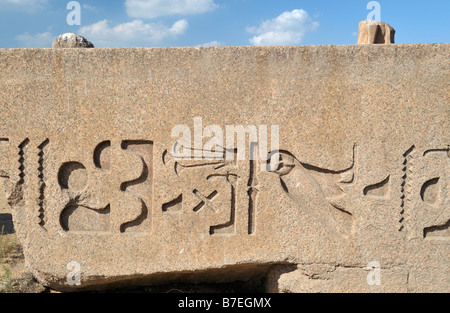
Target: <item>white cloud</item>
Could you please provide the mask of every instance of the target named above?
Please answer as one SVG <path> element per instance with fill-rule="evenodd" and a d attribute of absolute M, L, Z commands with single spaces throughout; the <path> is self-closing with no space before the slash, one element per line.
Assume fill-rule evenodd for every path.
<path fill-rule="evenodd" d="M 48 32 L 33 34 L 26 33 L 22 34 L 15 37 L 15 40 L 19 42 L 21 45 L 21 47 L 28 48 L 51 48 L 54 37 L 52 33 Z"/>
<path fill-rule="evenodd" d="M 29 11 L 33 11 L 37 9 L 43 8 L 48 2 L 48 0 L 0 0 L 0 11 L 14 10 Z"/>
<path fill-rule="evenodd" d="M 150 44 L 155 43 L 167 38 L 174 37 L 184 34 L 188 27 L 188 22 L 184 19 L 177 21 L 170 27 L 167 26 L 161 23 L 152 23 L 146 24 L 141 20 L 136 19 L 130 22 L 120 24 L 114 27 L 111 27 L 108 20 L 103 20 L 91 25 L 80 27 L 79 34 L 86 37 L 90 41 L 97 47 L 102 46 L 116 46 L 131 45 L 137 42 L 140 44 Z"/>
<path fill-rule="evenodd" d="M 313 21 L 306 11 L 297 9 L 292 11 L 283 13 L 276 18 L 264 21 L 257 27 L 250 27 L 245 30 L 250 33 L 256 35 L 250 39 L 250 43 L 254 45 L 293 45 L 300 44 L 306 33 L 306 32 L 315 30 L 319 26 L 318 22 Z"/>
<path fill-rule="evenodd" d="M 125 4 L 128 16 L 135 18 L 154 18 L 162 16 L 177 15 L 188 15 L 204 13 L 213 10 L 219 6 L 212 0 L 126 0 Z"/>
<path fill-rule="evenodd" d="M 210 41 L 212 42 L 208 42 L 197 46 L 198 47 L 207 47 L 222 46 L 223 44 L 222 42 L 216 41 Z"/>

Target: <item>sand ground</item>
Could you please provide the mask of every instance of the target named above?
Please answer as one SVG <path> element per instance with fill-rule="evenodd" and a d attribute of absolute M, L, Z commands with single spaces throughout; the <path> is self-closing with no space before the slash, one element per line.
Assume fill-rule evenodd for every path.
<path fill-rule="evenodd" d="M 0 293 L 24 292 L 29 293 L 42 292 L 46 289 L 35 282 L 31 274 L 27 272 L 21 246 L 20 245 L 16 236 L 14 229 L 11 209 L 7 203 L 6 199 L 6 195 L 3 189 L 3 185 L 1 182 L 0 187 Z"/>

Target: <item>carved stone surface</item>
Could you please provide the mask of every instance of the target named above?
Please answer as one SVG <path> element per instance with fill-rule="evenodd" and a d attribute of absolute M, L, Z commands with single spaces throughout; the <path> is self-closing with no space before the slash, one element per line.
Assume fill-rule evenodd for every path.
<path fill-rule="evenodd" d="M 448 44 L 398 45 L 120 49 L 0 50 L 0 180 L 4 183 L 13 212 L 14 225 L 24 249 L 26 264 L 41 283 L 59 290 L 93 289 L 124 285 L 167 283 L 173 281 L 231 281 L 267 276 L 267 290 L 274 292 L 335 292 L 426 291 L 449 292 L 450 148 L 448 83 L 450 49 Z M 265 157 L 250 161 L 249 154 L 264 150 L 261 142 L 248 139 L 245 158 L 239 158 L 240 150 L 216 147 L 213 152 L 231 157 L 213 160 L 204 158 L 212 133 L 202 132 L 203 143 L 182 144 L 187 153 L 201 157 L 190 160 L 174 158 L 172 147 L 179 137 L 172 134 L 175 126 L 186 125 L 196 133 L 195 122 L 201 117 L 203 129 L 212 124 L 225 131 L 227 125 L 279 126 L 279 147 L 272 149 L 269 141 Z M 73 261 L 79 264 L 81 285 L 70 285 L 72 270 Z"/>
<path fill-rule="evenodd" d="M 391 44 L 395 43 L 395 31 L 393 27 L 386 23 L 380 22 L 373 20 L 366 20 L 359 23 L 359 31 L 357 44 Z"/>

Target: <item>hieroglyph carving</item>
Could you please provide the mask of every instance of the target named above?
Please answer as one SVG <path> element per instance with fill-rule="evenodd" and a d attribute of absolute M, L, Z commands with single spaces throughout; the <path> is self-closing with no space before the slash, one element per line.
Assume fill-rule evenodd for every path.
<path fill-rule="evenodd" d="M 153 157 L 153 145 L 152 141 L 136 140 L 126 140 L 121 142 L 120 147 L 112 147 L 111 141 L 100 142 L 94 150 L 92 164 L 84 164 L 74 161 L 65 162 L 61 166 L 58 173 L 58 182 L 65 200 L 65 206 L 60 217 L 61 228 L 65 231 L 104 232 L 151 232 L 150 212 L 152 199 Z M 116 176 L 128 178 L 112 189 L 116 191 L 107 198 L 109 186 Z M 114 168 L 111 161 L 113 157 L 118 161 Z M 135 177 L 130 177 L 130 173 L 140 173 Z M 131 160 L 131 165 L 120 160 Z M 115 157 L 123 152 L 122 157 Z"/>
<path fill-rule="evenodd" d="M 174 196 L 162 205 L 162 211 L 166 213 L 178 213 L 184 210 L 196 214 L 228 212 L 226 220 L 219 224 L 211 225 L 208 233 L 213 236 L 233 235 L 237 233 L 236 219 L 237 210 L 246 210 L 247 227 L 241 232 L 250 235 L 255 234 L 256 212 L 256 204 L 258 191 L 257 168 L 258 161 L 249 158 L 249 161 L 238 161 L 237 149 L 226 150 L 222 148 L 222 151 L 201 151 L 206 154 L 222 153 L 223 157 L 207 160 L 177 160 L 166 150 L 163 155 L 163 162 L 172 174 L 172 178 L 180 185 L 189 186 L 188 190 Z M 238 200 L 242 195 L 246 195 L 247 201 L 245 208 L 238 206 Z M 257 143 L 250 143 L 250 154 L 256 153 Z M 183 148 L 187 151 L 196 152 L 191 148 Z M 229 154 L 234 154 L 234 159 L 230 161 Z"/>
<path fill-rule="evenodd" d="M 357 146 L 355 145 L 353 151 L 353 162 L 348 168 L 341 170 L 333 170 L 321 168 L 299 161 L 294 155 L 287 151 L 274 151 L 269 154 L 269 159 L 268 163 L 269 171 L 279 176 L 281 185 L 286 194 L 298 205 L 299 209 L 304 211 L 324 225 L 328 229 L 336 232 L 343 236 L 347 236 L 351 230 L 353 219 L 353 214 L 350 208 L 347 207 L 344 200 L 347 192 L 355 183 L 356 158 Z M 308 197 L 303 196 L 308 192 Z"/>
<path fill-rule="evenodd" d="M 113 147 L 110 141 L 103 141 L 93 149 L 92 164 L 84 164 L 75 160 L 63 162 L 59 167 L 57 180 L 64 202 L 59 221 L 62 229 L 67 232 L 97 233 L 102 232 L 139 232 L 150 233 L 153 184 L 153 142 L 146 140 L 123 140 L 118 147 Z M 162 212 L 168 214 L 186 211 L 190 214 L 221 214 L 228 217 L 221 222 L 211 224 L 208 231 L 211 236 L 233 235 L 237 233 L 236 213 L 245 211 L 247 221 L 245 229 L 238 232 L 253 235 L 257 233 L 256 224 L 259 176 L 263 163 L 251 157 L 246 161 L 238 161 L 237 150 L 230 151 L 222 149 L 223 158 L 200 160 L 175 160 L 166 149 L 162 156 L 164 166 L 170 170 L 174 183 L 186 187 L 183 191 L 175 194 L 162 204 Z M 403 153 L 399 230 L 407 232 L 409 237 L 433 240 L 449 239 L 450 207 L 450 194 L 448 190 L 450 178 L 450 147 L 419 150 L 415 145 Z M 344 236 L 348 236 L 353 223 L 354 213 L 345 200 L 356 180 L 357 154 L 357 144 L 353 150 L 353 161 L 347 168 L 335 170 L 322 168 L 302 162 L 288 151 L 278 150 L 270 152 L 267 158 L 265 170 L 279 176 L 281 186 L 285 193 L 304 211 L 328 228 Z M 38 180 L 37 219 L 39 225 L 45 229 L 46 221 L 46 199 L 47 181 L 46 160 L 51 142 L 48 138 L 36 145 L 27 138 L 18 144 L 18 179 L 13 193 L 23 193 L 28 181 L 27 176 L 34 173 L 28 159 L 31 146 L 37 147 L 37 170 Z M 388 175 L 383 181 L 365 187 L 360 195 L 375 199 L 388 199 L 392 175 Z M 109 198 L 105 188 L 116 176 L 125 177 L 115 188 L 116 193 Z M 251 142 L 249 156 L 257 151 L 259 144 Z M 1 169 L 0 176 L 9 180 L 10 174 Z M 0 144 L 11 144 L 8 138 L 1 138 Z M 234 153 L 234 160 L 224 157 Z M 220 151 L 205 151 L 217 155 Z M 113 167 L 112 157 L 118 161 Z M 139 173 L 132 178 L 129 173 Z M 245 199 L 245 204 L 237 199 Z M 192 153 L 196 149 L 189 148 Z"/>
<path fill-rule="evenodd" d="M 450 219 L 450 147 L 421 150 L 413 147 L 405 153 L 404 172 L 402 187 L 402 214 L 404 217 L 401 222 L 406 229 L 409 238 L 422 238 L 428 240 L 448 240 L 450 237 L 449 229 Z"/>

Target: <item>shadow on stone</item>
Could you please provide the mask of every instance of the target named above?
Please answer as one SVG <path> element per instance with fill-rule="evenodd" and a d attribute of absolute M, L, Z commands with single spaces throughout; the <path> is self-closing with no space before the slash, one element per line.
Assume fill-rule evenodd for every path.
<path fill-rule="evenodd" d="M 0 214 L 0 235 L 7 235 L 15 233 L 14 227 L 11 214 Z"/>

